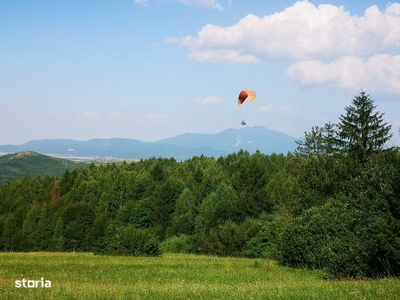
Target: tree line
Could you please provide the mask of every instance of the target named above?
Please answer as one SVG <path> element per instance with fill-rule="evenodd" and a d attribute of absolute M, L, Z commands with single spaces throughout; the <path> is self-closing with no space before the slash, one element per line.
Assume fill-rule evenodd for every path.
<path fill-rule="evenodd" d="M 313 127 L 298 144 L 296 153 L 266 155 L 259 152 L 242 151 L 218 158 L 199 156 L 180 162 L 173 159 L 152 158 L 132 163 L 97 165 L 65 172 L 62 176 L 26 177 L 5 183 L 0 190 L 0 251 L 87 251 L 108 255 L 159 255 L 163 252 L 180 252 L 216 255 L 271 258 L 286 266 L 325 270 L 332 278 L 400 276 L 400 155 L 397 147 L 388 147 L 391 138 L 390 129 L 369 96 L 362 90 L 345 109 L 345 114 L 340 116 L 338 124 L 327 123 L 322 127 Z"/>

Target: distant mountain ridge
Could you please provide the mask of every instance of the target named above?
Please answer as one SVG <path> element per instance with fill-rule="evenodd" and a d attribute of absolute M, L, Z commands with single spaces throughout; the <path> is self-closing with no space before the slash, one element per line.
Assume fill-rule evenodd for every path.
<path fill-rule="evenodd" d="M 93 157 L 104 158 L 108 157 L 132 159 L 144 159 L 154 157 L 164 157 L 168 158 L 173 157 L 178 160 L 183 160 L 198 155 L 202 155 L 214 157 L 224 156 L 242 149 L 253 153 L 258 150 L 265 154 L 293 152 L 296 148 L 296 138 L 290 136 L 284 133 L 270 130 L 262 126 L 255 126 L 253 127 L 245 127 L 238 129 L 228 129 L 216 134 L 187 133 L 153 142 L 145 142 L 134 139 L 115 138 L 107 139 L 93 139 L 86 141 L 80 141 L 65 139 L 55 139 L 33 140 L 21 145 L 0 145 L 0 152 L 11 153 L 26 151 L 33 151 L 43 154 L 67 157 Z"/>

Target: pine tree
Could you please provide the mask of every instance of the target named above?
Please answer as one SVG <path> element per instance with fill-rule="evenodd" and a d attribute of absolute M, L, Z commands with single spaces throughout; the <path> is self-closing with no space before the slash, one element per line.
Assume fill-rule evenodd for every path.
<path fill-rule="evenodd" d="M 375 112 L 376 106 L 374 102 L 366 92 L 361 90 L 359 95 L 353 98 L 352 105 L 345 107 L 346 114 L 340 116 L 338 125 L 339 129 L 339 141 L 346 154 L 350 156 L 363 166 L 366 162 L 368 157 L 373 154 L 382 151 L 385 145 L 393 135 L 389 133 L 391 126 L 384 122 L 383 113 Z"/>

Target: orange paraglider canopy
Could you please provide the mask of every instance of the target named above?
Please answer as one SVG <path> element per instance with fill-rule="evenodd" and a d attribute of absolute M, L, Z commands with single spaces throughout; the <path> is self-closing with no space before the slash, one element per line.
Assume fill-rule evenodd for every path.
<path fill-rule="evenodd" d="M 250 90 L 245 90 L 241 91 L 238 97 L 238 105 L 240 105 L 244 103 L 244 102 L 247 98 L 251 101 L 254 101 L 256 97 L 256 93 L 254 91 Z"/>

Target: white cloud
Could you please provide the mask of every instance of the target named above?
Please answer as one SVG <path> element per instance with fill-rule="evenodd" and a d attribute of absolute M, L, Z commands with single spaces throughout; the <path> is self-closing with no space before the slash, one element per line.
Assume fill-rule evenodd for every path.
<path fill-rule="evenodd" d="M 143 5 L 143 6 L 147 6 L 148 4 L 148 0 L 134 0 L 133 2 L 136 4 Z"/>
<path fill-rule="evenodd" d="M 168 1 L 172 1 L 181 3 L 185 5 L 197 8 L 201 8 L 214 9 L 221 11 L 223 11 L 224 10 L 222 6 L 215 0 L 165 0 Z M 149 0 L 133 0 L 134 3 L 137 4 L 144 6 L 148 6 L 149 2 Z"/>
<path fill-rule="evenodd" d="M 371 6 L 365 11 L 365 15 L 359 17 L 351 14 L 342 7 L 326 4 L 316 6 L 307 1 L 298 1 L 293 5 L 280 12 L 260 17 L 250 14 L 243 18 L 236 24 L 226 27 L 210 24 L 205 25 L 199 32 L 197 36 L 187 36 L 181 39 L 168 39 L 164 42 L 177 44 L 188 48 L 190 57 L 200 61 L 248 63 L 263 60 L 286 60 L 333 59 L 343 55 L 354 55 L 365 57 L 379 53 L 386 53 L 400 49 L 400 4 L 395 3 L 388 5 L 384 11 L 380 11 L 377 6 Z"/>
<path fill-rule="evenodd" d="M 274 105 L 273 104 L 269 104 L 268 106 L 258 108 L 258 109 L 255 111 L 259 113 L 263 113 L 270 112 L 274 107 Z"/>
<path fill-rule="evenodd" d="M 299 113 L 296 109 L 290 106 L 286 106 L 282 108 L 277 108 L 272 104 L 270 104 L 264 107 L 261 107 L 256 110 L 256 112 L 261 113 L 272 113 L 278 115 L 285 116 L 298 115 Z"/>
<path fill-rule="evenodd" d="M 173 0 L 181 3 L 183 3 L 182 4 L 194 7 L 203 8 L 209 8 L 218 10 L 223 11 L 223 7 L 215 0 Z"/>
<path fill-rule="evenodd" d="M 396 56 L 392 56 L 387 54 L 373 55 L 368 60 L 353 56 L 344 56 L 330 63 L 324 63 L 318 60 L 308 61 L 302 61 L 295 64 L 290 67 L 287 73 L 295 82 L 305 85 L 310 84 L 330 84 L 345 89 L 353 90 L 358 90 L 362 87 L 369 91 L 385 91 L 397 94 L 400 94 L 400 55 Z"/>
<path fill-rule="evenodd" d="M 205 105 L 216 105 L 222 103 L 224 99 L 220 97 L 212 95 L 213 96 L 211 96 L 204 98 L 200 96 L 195 98 L 193 101 L 195 103 Z"/>
<path fill-rule="evenodd" d="M 81 114 L 77 115 L 77 118 L 82 119 L 96 119 L 101 118 L 101 114 L 100 113 L 92 112 L 88 112 Z"/>
<path fill-rule="evenodd" d="M 157 113 L 137 114 L 129 115 L 114 111 L 109 115 L 109 119 L 111 119 L 115 121 L 126 121 L 132 123 L 146 123 L 146 124 L 150 123 L 154 123 L 172 119 L 169 113 Z"/>
<path fill-rule="evenodd" d="M 300 84 L 330 84 L 343 89 L 358 90 L 361 86 L 370 91 L 377 90 L 400 94 L 400 69 L 399 64 L 400 38 L 400 3 L 389 3 L 384 10 L 380 10 L 376 5 L 368 7 L 362 16 L 353 15 L 342 6 L 327 4 L 315 5 L 308 1 L 299 1 L 283 10 L 270 15 L 260 16 L 250 14 L 241 19 L 238 23 L 224 27 L 212 24 L 206 24 L 195 36 L 189 35 L 180 39 L 176 38 L 166 39 L 166 43 L 175 44 L 188 49 L 188 57 L 203 62 L 248 63 L 256 63 L 260 61 L 290 61 L 294 63 L 289 69 L 287 73 L 294 81 Z"/>
<path fill-rule="evenodd" d="M 109 115 L 109 118 L 115 120 L 122 121 L 127 120 L 129 116 L 125 114 L 115 111 Z"/>
<path fill-rule="evenodd" d="M 170 114 L 166 113 L 150 113 L 146 114 L 140 115 L 134 118 L 142 121 L 149 122 L 159 122 L 171 119 L 171 118 Z"/>
<path fill-rule="evenodd" d="M 274 111 L 279 115 L 283 116 L 287 116 L 298 115 L 299 113 L 296 109 L 290 106 L 286 106 L 280 109 L 275 109 Z"/>
<path fill-rule="evenodd" d="M 242 51 L 234 50 L 206 50 L 206 51 L 191 53 L 189 55 L 190 58 L 193 58 L 198 61 L 209 62 L 218 62 L 239 63 L 252 63 L 259 62 L 258 58 L 252 55 L 242 55 Z"/>

